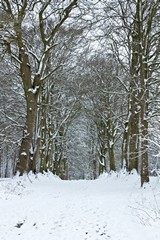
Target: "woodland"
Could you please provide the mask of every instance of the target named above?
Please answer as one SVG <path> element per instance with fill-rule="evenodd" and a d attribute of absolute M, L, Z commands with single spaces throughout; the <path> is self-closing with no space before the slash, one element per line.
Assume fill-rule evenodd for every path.
<path fill-rule="evenodd" d="M 103 172 L 117 172 L 121 170 L 131 173 L 135 170 L 140 174 L 140 186 L 149 181 L 151 175 L 159 176 L 160 172 L 160 0 L 75 0 L 0 0 L 0 178 L 8 178 L 14 176 L 17 172 L 21 175 L 27 172 L 40 173 L 49 171 L 65 180 L 72 179 L 95 179 Z"/>

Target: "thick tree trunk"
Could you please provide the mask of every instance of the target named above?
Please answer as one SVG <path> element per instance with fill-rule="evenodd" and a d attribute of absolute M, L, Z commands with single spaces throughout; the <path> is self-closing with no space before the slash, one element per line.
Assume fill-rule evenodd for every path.
<path fill-rule="evenodd" d="M 148 161 L 149 163 L 148 156 L 148 107 L 149 91 L 148 91 L 145 79 L 148 79 L 148 72 L 147 61 L 143 62 L 142 56 L 140 59 L 141 65 L 141 100 L 140 104 L 141 114 L 141 153 L 141 185 L 142 187 L 145 182 L 149 182 L 149 170 Z"/>
<path fill-rule="evenodd" d="M 33 137 L 36 138 L 35 127 L 36 120 L 37 114 L 37 105 L 38 97 L 40 89 L 40 76 L 36 74 L 32 82 L 32 74 L 31 69 L 29 63 L 29 58 L 27 54 L 25 52 L 22 41 L 19 41 L 19 50 L 20 48 L 19 58 L 21 62 L 20 67 L 20 72 L 23 83 L 24 93 L 25 93 L 26 105 L 26 120 L 24 129 L 23 134 L 23 136 L 19 152 L 19 160 L 17 164 L 16 170 L 20 172 L 20 176 L 21 175 L 25 172 L 27 172 L 32 169 L 34 172 L 35 168 L 35 164 L 36 160 L 34 155 L 34 165 L 33 162 L 33 157 L 36 147 L 34 144 Z"/>
<path fill-rule="evenodd" d="M 144 19 L 142 2 L 143 1 L 139 0 L 140 11 L 139 16 L 139 44 L 140 48 L 139 53 L 140 73 L 140 83 L 141 87 L 140 94 L 140 119 L 141 127 L 140 125 L 141 133 L 141 185 L 142 187 L 145 182 L 149 182 L 149 176 L 148 161 L 149 163 L 148 156 L 148 110 L 149 90 L 147 84 L 147 82 L 150 76 L 149 72 L 148 61 L 149 54 L 147 45 L 148 47 L 149 40 L 147 40 L 150 34 L 152 23 L 152 18 L 154 14 L 155 9 L 151 11 L 152 13 L 149 18 L 147 28 L 147 35 L 145 35 L 145 33 L 143 23 Z"/>
<path fill-rule="evenodd" d="M 33 160 L 33 158 L 35 146 L 33 146 L 33 139 L 35 132 L 35 125 L 37 113 L 37 98 L 35 94 L 31 92 L 28 92 L 27 101 L 27 110 L 25 127 L 23 132 L 23 136 L 20 148 L 19 155 L 19 161 L 17 164 L 17 171 L 19 171 L 21 175 L 26 171 L 33 170 L 34 172 L 35 168 L 35 164 L 36 160 L 34 158 L 34 163 L 32 162 Z"/>
<path fill-rule="evenodd" d="M 139 111 L 140 113 L 139 104 L 139 89 L 140 85 L 138 68 L 139 64 L 139 44 L 138 25 L 137 20 L 139 12 L 139 7 L 137 7 L 135 17 L 135 19 L 133 23 L 132 42 L 132 57 L 130 69 L 130 75 L 131 79 L 130 82 L 129 103 L 128 110 L 129 110 L 128 114 L 127 131 L 125 129 L 124 138 L 125 136 L 124 144 L 125 142 L 124 151 L 125 151 L 123 155 L 124 155 L 127 160 L 128 164 L 128 169 L 130 173 L 135 168 L 138 172 L 139 152 Z"/>
<path fill-rule="evenodd" d="M 138 173 L 138 165 L 139 154 L 138 150 L 139 136 L 139 128 L 138 124 L 139 122 L 139 118 L 138 114 L 136 114 L 132 111 L 131 117 L 130 120 L 130 128 L 129 145 L 129 172 L 130 172 L 134 169 L 136 169 Z"/>

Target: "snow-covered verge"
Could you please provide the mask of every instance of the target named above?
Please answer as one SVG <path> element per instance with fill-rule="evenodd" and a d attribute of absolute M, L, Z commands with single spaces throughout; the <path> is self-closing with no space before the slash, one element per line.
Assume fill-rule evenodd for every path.
<path fill-rule="evenodd" d="M 151 182 L 144 187 L 146 188 L 140 188 L 140 180 L 137 174 L 130 175 L 122 174 L 102 175 L 99 179 L 90 181 L 83 180 L 75 181 L 63 181 L 49 173 L 45 175 L 16 177 L 12 179 L 0 179 L 0 240 L 79 240 L 102 240 L 106 239 L 115 240 L 160 240 L 160 183 L 158 178 L 151 178 Z"/>

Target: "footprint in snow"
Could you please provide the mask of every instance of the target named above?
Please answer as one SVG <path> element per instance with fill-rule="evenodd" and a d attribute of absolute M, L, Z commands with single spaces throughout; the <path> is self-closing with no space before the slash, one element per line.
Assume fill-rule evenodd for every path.
<path fill-rule="evenodd" d="M 19 222 L 14 226 L 17 228 L 21 228 L 23 226 L 24 222 L 23 220 L 23 222 Z"/>

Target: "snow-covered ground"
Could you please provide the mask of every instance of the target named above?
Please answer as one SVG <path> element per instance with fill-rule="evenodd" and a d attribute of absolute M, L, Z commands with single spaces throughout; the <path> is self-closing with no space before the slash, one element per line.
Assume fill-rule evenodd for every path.
<path fill-rule="evenodd" d="M 146 186 L 141 190 L 139 177 L 135 174 L 128 176 L 126 174 L 112 175 L 111 176 L 103 175 L 99 179 L 90 181 L 85 180 L 73 181 L 63 181 L 51 174 L 39 175 L 35 178 L 33 175 L 11 179 L 0 179 L 0 240 L 92 240 L 152 240 L 160 240 L 160 184 L 158 178 L 151 178 L 151 183 Z"/>

